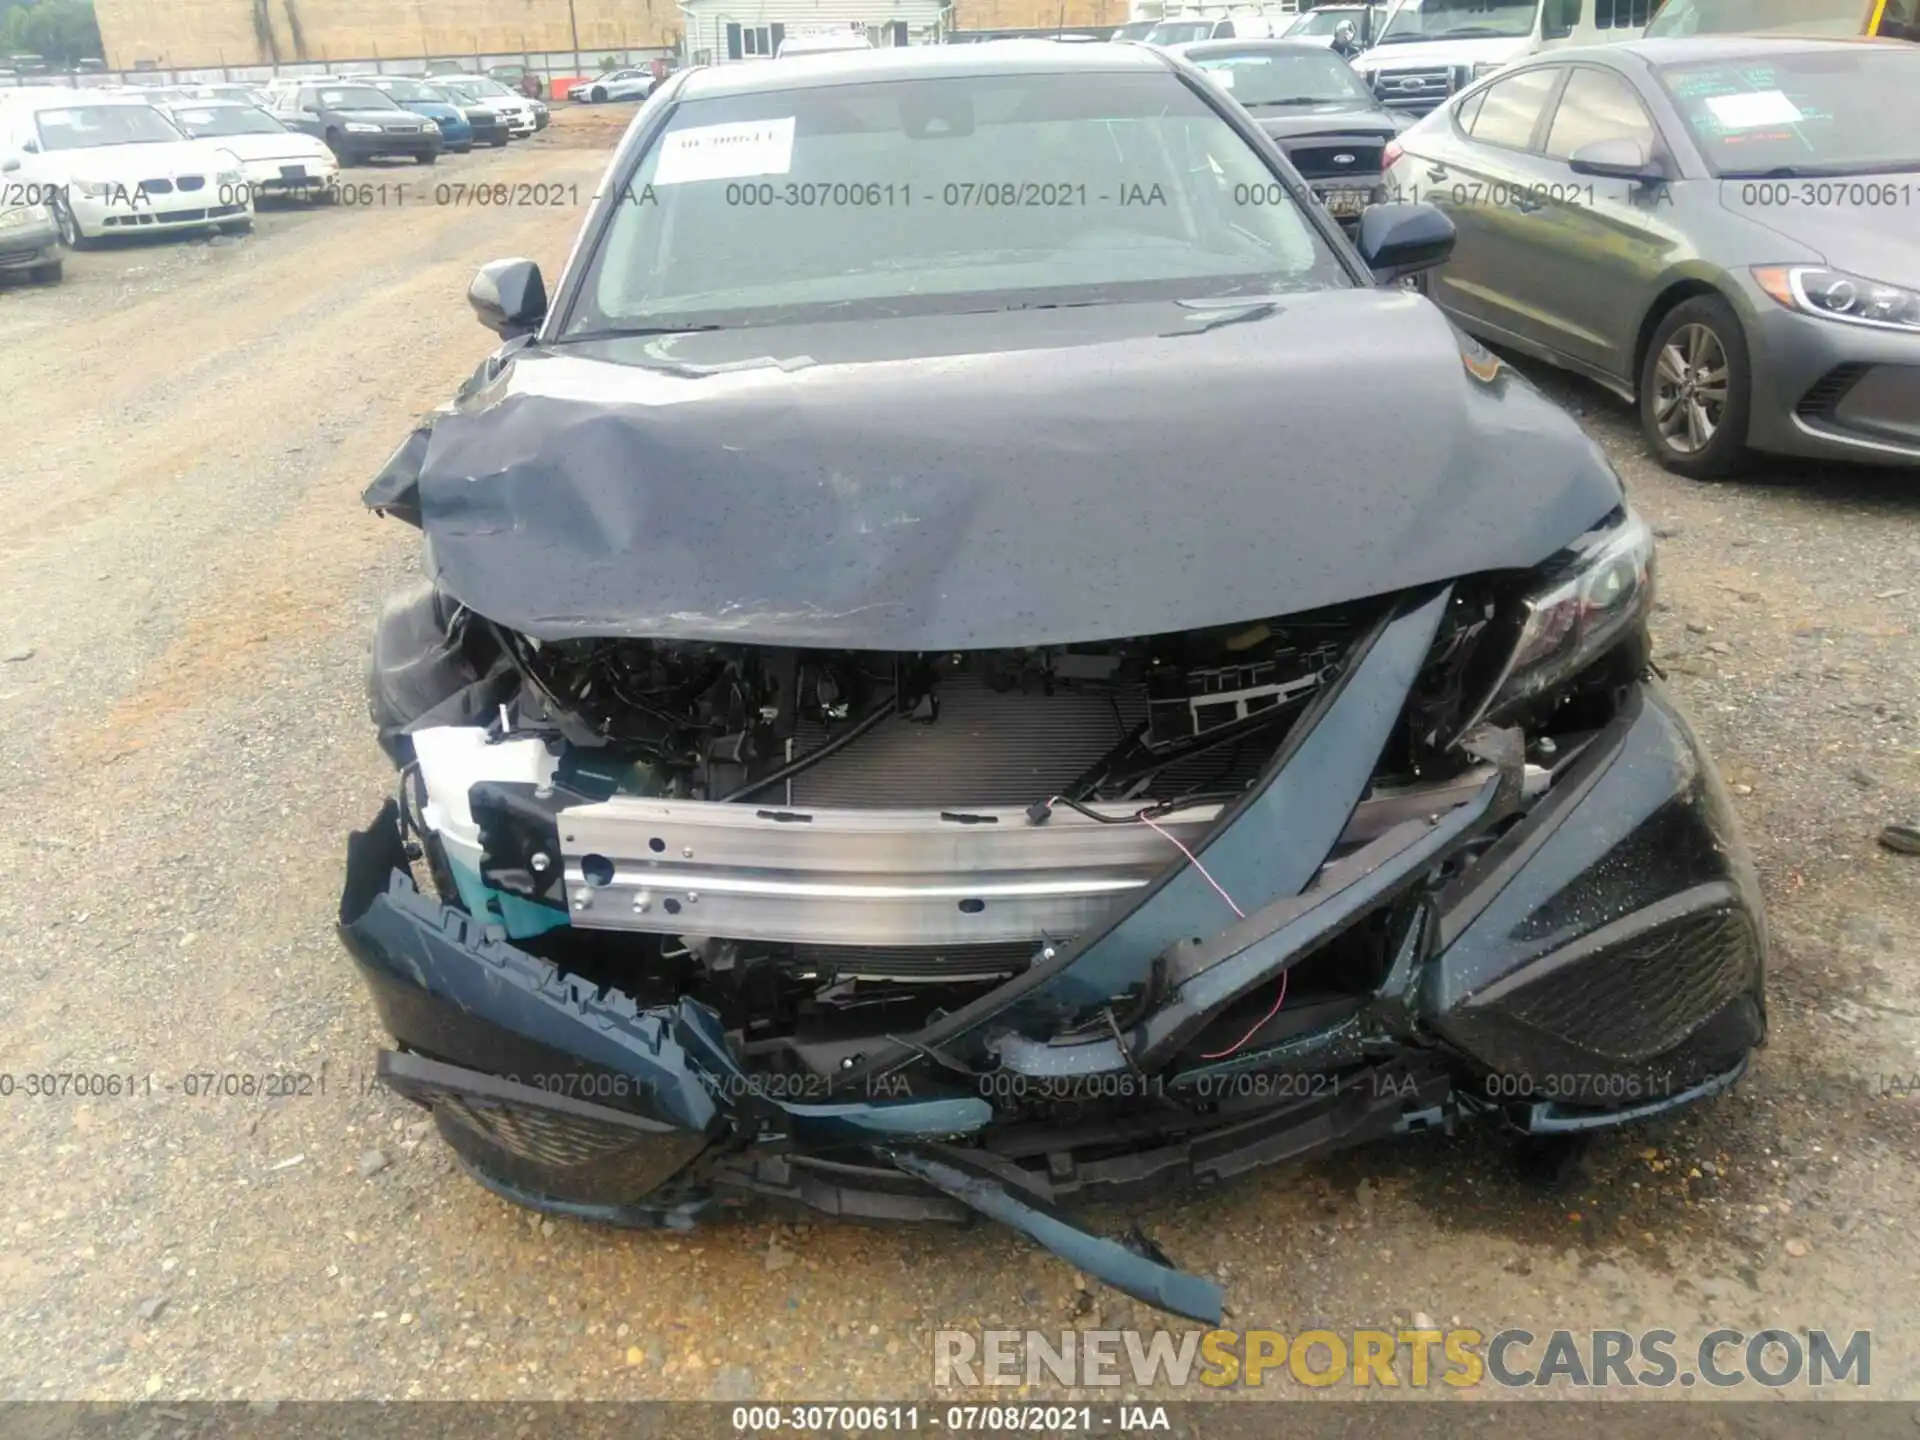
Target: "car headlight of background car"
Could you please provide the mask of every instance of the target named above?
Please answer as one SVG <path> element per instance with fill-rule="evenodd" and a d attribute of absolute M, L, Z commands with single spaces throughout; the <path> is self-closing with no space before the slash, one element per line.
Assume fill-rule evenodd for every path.
<path fill-rule="evenodd" d="M 1582 537 L 1542 567 L 1542 578 L 1521 600 L 1519 633 L 1483 715 L 1495 719 L 1558 687 L 1592 663 L 1644 617 L 1651 604 L 1654 586 L 1654 544 L 1651 529 L 1628 507 Z"/>
<path fill-rule="evenodd" d="M 1500 61 L 1489 61 L 1472 64 L 1470 72 L 1470 81 L 1476 81 L 1505 67 L 1506 62 Z"/>
<path fill-rule="evenodd" d="M 0 229 L 18 228 L 36 217 L 37 210 L 23 206 L 0 209 Z"/>
<path fill-rule="evenodd" d="M 382 127 L 378 124 L 359 122 L 347 122 L 343 128 L 349 133 L 380 133 Z"/>
<path fill-rule="evenodd" d="M 81 196 L 92 199 L 105 198 L 117 189 L 124 188 L 109 181 L 95 181 L 76 178 L 70 182 L 71 188 Z"/>
<path fill-rule="evenodd" d="M 1758 284 L 1777 303 L 1800 312 L 1842 322 L 1885 328 L 1920 331 L 1920 291 L 1878 282 L 1827 267 L 1802 265 L 1754 267 L 1752 272 Z"/>
<path fill-rule="evenodd" d="M 214 178 L 217 185 L 226 186 L 239 186 L 245 183 L 244 173 L 239 168 L 227 168 L 218 172 Z"/>

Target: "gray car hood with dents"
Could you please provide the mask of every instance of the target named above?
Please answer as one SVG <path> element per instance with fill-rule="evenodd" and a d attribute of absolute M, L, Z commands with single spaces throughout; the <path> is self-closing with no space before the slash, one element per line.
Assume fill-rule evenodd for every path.
<path fill-rule="evenodd" d="M 1149 302 L 769 326 L 519 348 L 482 372 L 459 406 L 398 455 L 368 503 L 417 466 L 417 503 L 440 585 L 483 617 L 539 639 L 628 636 L 905 651 L 1012 647 L 1171 632 L 1305 610 L 1475 572 L 1536 565 L 1620 504 L 1619 482 L 1597 448 L 1525 381 L 1458 334 L 1430 303 L 1404 291 L 1351 289 L 1199 303 Z"/>

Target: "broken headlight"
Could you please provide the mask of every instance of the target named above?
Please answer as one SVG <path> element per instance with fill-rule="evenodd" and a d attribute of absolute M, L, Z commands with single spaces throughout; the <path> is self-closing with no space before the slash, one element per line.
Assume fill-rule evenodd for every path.
<path fill-rule="evenodd" d="M 1519 636 L 1482 714 L 1493 720 L 1556 688 L 1597 659 L 1643 618 L 1652 601 L 1654 544 L 1650 528 L 1627 507 L 1579 539 L 1542 567 L 1543 579 L 1522 598 Z"/>

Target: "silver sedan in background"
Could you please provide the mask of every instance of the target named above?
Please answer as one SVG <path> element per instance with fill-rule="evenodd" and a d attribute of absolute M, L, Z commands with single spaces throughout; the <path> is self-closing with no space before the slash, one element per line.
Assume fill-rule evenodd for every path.
<path fill-rule="evenodd" d="M 1390 146 L 1389 189 L 1397 198 L 1432 202 L 1452 216 L 1459 235 L 1451 260 L 1419 279 L 1429 295 L 1473 334 L 1578 372 L 1637 402 L 1648 445 L 1669 470 L 1702 479 L 1737 474 L 1750 451 L 1920 467 L 1920 47 L 1900 42 L 1714 37 L 1557 50 L 1497 73 L 1429 115 Z"/>

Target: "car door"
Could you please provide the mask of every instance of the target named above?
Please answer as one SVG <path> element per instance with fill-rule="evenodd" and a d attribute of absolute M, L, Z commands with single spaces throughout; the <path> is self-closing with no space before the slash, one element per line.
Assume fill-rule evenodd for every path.
<path fill-rule="evenodd" d="M 282 95 L 277 115 L 287 127 L 318 138 L 324 135 L 324 126 L 319 111 L 317 91 L 310 87 L 286 92 Z"/>
<path fill-rule="evenodd" d="M 1516 318 L 1511 269 L 1515 261 L 1512 217 L 1507 206 L 1564 75 L 1564 66 L 1545 65 L 1518 71 L 1459 101 L 1436 143 L 1427 147 L 1408 135 L 1402 145 L 1419 156 L 1406 171 L 1413 185 L 1402 189 L 1404 198 L 1424 200 L 1444 210 L 1454 222 L 1458 238 L 1448 263 L 1428 280 L 1429 291 L 1442 306 L 1479 327 L 1511 334 Z"/>
<path fill-rule="evenodd" d="M 1671 183 L 1577 174 L 1570 161 L 1582 148 L 1604 141 L 1632 141 L 1658 172 L 1673 177 L 1672 150 L 1629 78 L 1608 66 L 1575 63 L 1557 97 L 1536 152 L 1525 159 L 1525 190 L 1515 197 L 1513 304 L 1530 337 L 1576 367 L 1616 381 L 1632 384 L 1638 325 L 1654 286 L 1686 242 L 1678 227 Z"/>

